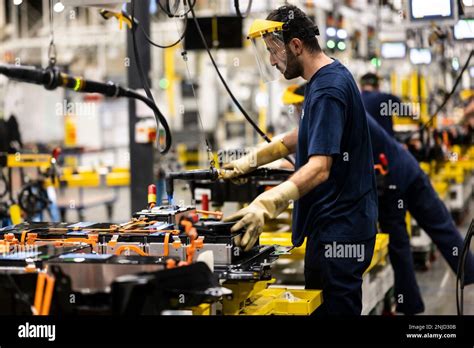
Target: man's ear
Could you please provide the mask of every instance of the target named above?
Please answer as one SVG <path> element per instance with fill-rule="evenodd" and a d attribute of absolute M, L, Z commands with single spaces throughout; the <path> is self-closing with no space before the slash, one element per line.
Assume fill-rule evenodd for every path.
<path fill-rule="evenodd" d="M 289 45 L 290 49 L 295 56 L 298 56 L 302 54 L 303 52 L 303 41 L 298 38 L 293 38 L 289 43 Z"/>

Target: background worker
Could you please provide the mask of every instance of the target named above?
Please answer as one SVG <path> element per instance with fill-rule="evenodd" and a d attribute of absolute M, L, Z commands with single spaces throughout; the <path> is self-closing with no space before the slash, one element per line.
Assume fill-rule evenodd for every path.
<path fill-rule="evenodd" d="M 407 314 L 416 314 L 424 311 L 424 306 L 420 291 L 416 280 L 413 259 L 405 218 L 407 210 L 414 217 L 420 227 L 424 229 L 436 245 L 451 268 L 456 273 L 463 242 L 462 234 L 457 230 L 449 212 L 434 190 L 428 177 L 421 169 L 416 159 L 380 126 L 369 114 L 368 117 L 369 129 L 372 141 L 374 162 L 379 165 L 381 153 L 385 155 L 388 160 L 387 188 L 379 198 L 379 222 L 381 231 L 390 235 L 389 254 L 395 277 L 394 285 L 397 312 Z M 297 101 L 293 105 L 296 110 L 301 110 L 303 100 L 296 97 L 304 97 L 305 84 L 297 88 L 293 87 L 286 92 L 286 101 Z M 471 252 L 468 257 L 468 265 L 465 278 L 467 284 L 474 284 L 474 258 Z"/>
<path fill-rule="evenodd" d="M 273 11 L 265 21 L 256 21 L 252 27 L 250 36 L 257 48 L 259 42 L 265 47 L 260 51 L 271 56 L 258 62 L 261 67 L 270 62 L 272 67 L 264 69 L 266 73 L 276 69 L 288 80 L 301 77 L 308 81 L 307 96 L 299 129 L 260 147 L 254 155 L 244 157 L 227 165 L 221 174 L 223 178 L 232 179 L 253 170 L 262 165 L 296 152 L 296 172 L 289 180 L 257 197 L 248 207 L 229 217 L 227 221 L 240 221 L 233 227 L 234 232 L 245 227 L 247 231 L 240 243 L 246 250 L 255 243 L 262 230 L 265 219 L 275 218 L 287 207 L 290 200 L 294 200 L 292 241 L 295 246 L 301 246 L 307 236 L 305 263 L 305 283 L 307 289 L 323 289 L 324 304 L 318 309 L 318 314 L 345 315 L 360 315 L 362 308 L 362 277 L 372 258 L 375 241 L 377 214 L 377 198 L 371 146 L 366 115 L 357 85 L 349 71 L 338 61 L 330 58 L 323 53 L 316 37 L 318 31 L 311 19 L 297 7 L 288 5 Z M 341 257 L 331 257 L 325 252 L 335 244 L 355 246 L 363 250 L 361 259 L 348 254 Z"/>
<path fill-rule="evenodd" d="M 360 78 L 361 94 L 365 108 L 368 112 L 380 125 L 389 135 L 394 136 L 393 123 L 393 118 L 391 114 L 386 115 L 382 115 L 381 111 L 384 109 L 384 104 L 393 106 L 397 103 L 401 107 L 401 100 L 397 97 L 391 94 L 385 93 L 380 91 L 380 81 L 378 76 L 373 73 L 367 73 Z M 386 111 L 387 107 L 385 107 Z"/>

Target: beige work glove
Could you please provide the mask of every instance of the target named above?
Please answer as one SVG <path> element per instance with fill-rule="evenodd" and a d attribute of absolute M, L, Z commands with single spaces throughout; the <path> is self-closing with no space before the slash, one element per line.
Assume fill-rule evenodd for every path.
<path fill-rule="evenodd" d="M 289 155 L 289 150 L 284 144 L 282 139 L 274 139 L 271 143 L 267 143 L 254 149 L 248 154 L 239 159 L 224 165 L 222 170 L 220 170 L 220 178 L 227 180 L 232 180 L 255 170 L 261 166 L 275 161 Z"/>
<path fill-rule="evenodd" d="M 278 186 L 259 195 L 250 205 L 225 219 L 224 221 L 228 222 L 240 220 L 232 227 L 231 232 L 235 233 L 242 229 L 247 230 L 242 238 L 236 238 L 235 242 L 236 246 L 240 246 L 244 251 L 248 251 L 252 249 L 261 233 L 266 219 L 274 219 L 286 209 L 291 201 L 299 199 L 299 191 L 297 186 L 291 181 L 286 181 Z"/>

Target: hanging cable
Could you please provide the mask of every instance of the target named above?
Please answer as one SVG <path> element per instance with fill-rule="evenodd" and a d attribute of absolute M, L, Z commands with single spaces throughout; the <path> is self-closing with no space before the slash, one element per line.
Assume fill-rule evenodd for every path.
<path fill-rule="evenodd" d="M 162 155 L 166 154 L 170 150 L 172 143 L 172 138 L 171 131 L 168 124 L 166 119 L 160 111 L 157 106 L 155 102 L 135 91 L 128 88 L 125 93 L 125 97 L 136 99 L 141 101 L 147 105 L 154 113 L 157 125 L 161 124 L 165 132 L 165 148 L 159 151 Z"/>
<path fill-rule="evenodd" d="M 163 12 L 171 18 L 176 17 L 181 17 L 186 16 L 190 13 L 190 9 L 189 9 L 185 12 L 182 14 L 177 14 L 181 1 L 182 0 L 176 0 L 175 3 L 175 7 L 174 5 L 175 10 L 173 14 L 170 6 L 170 0 L 166 0 L 166 4 L 165 6 L 160 2 L 163 0 L 156 0 L 156 1 Z M 197 0 L 193 0 L 192 5 L 193 6 L 195 5 Z M 186 5 L 187 1 L 183 1 L 184 8 Z"/>
<path fill-rule="evenodd" d="M 160 0 L 155 1 L 157 2 L 159 6 L 162 10 L 164 12 L 170 17 L 175 17 L 176 14 L 179 8 L 180 2 L 180 0 L 175 0 L 173 8 L 174 8 L 174 11 L 171 10 L 170 1 L 171 0 L 167 0 L 165 7 Z"/>
<path fill-rule="evenodd" d="M 470 54 L 464 65 L 453 86 L 449 94 L 446 95 L 443 101 L 434 113 L 431 115 L 429 120 L 421 126 L 418 130 L 414 131 L 407 135 L 403 142 L 406 143 L 416 134 L 418 133 L 420 134 L 431 125 L 435 118 L 444 108 L 455 93 L 457 88 L 462 80 L 462 77 L 465 72 L 469 68 L 471 60 L 474 54 L 474 50 L 471 50 Z"/>
<path fill-rule="evenodd" d="M 189 9 L 183 14 L 177 15 L 177 10 L 180 4 L 180 0 L 176 1 L 175 4 L 176 9 L 175 13 L 171 13 L 171 11 L 168 11 L 167 8 L 170 9 L 169 0 L 167 0 L 166 4 L 166 8 L 162 5 L 160 0 L 156 0 L 162 10 L 171 18 L 185 18 L 184 22 L 184 26 L 182 34 L 180 34 L 179 39 L 173 43 L 168 45 L 162 45 L 157 43 L 152 40 L 142 27 L 140 27 L 143 34 L 148 43 L 153 46 L 161 49 L 165 49 L 170 48 L 176 46 L 184 40 L 187 31 L 188 25 L 187 16 L 191 10 Z M 197 0 L 193 0 L 192 6 L 194 6 Z M 184 6 L 186 6 L 186 2 L 184 2 Z"/>
<path fill-rule="evenodd" d="M 157 124 L 157 130 L 159 130 L 159 125 L 161 124 L 165 131 L 165 135 L 166 141 L 164 149 L 160 149 L 160 154 L 166 154 L 170 150 L 172 143 L 172 138 L 170 129 L 168 124 L 164 116 L 159 109 L 156 103 L 152 93 L 145 74 L 143 69 L 136 40 L 136 31 L 137 25 L 135 21 L 136 20 L 132 20 L 132 26 L 131 30 L 132 42 L 134 52 L 134 56 L 139 73 L 143 86 L 148 98 L 145 98 L 138 93 L 133 92 L 134 98 L 139 99 L 145 102 L 154 112 L 155 117 Z M 133 19 L 135 19 L 135 1 L 137 0 L 132 0 L 131 5 L 131 14 Z"/>
<path fill-rule="evenodd" d="M 49 45 L 48 54 L 49 66 L 53 68 L 56 64 L 57 60 L 57 54 L 54 37 L 54 17 L 53 0 L 50 0 L 49 12 L 50 36 L 50 41 Z"/>
<path fill-rule="evenodd" d="M 185 18 L 184 23 L 184 27 L 183 31 L 178 40 L 171 44 L 167 45 L 162 45 L 158 44 L 151 40 L 149 36 L 141 26 L 140 27 L 143 34 L 148 43 L 153 46 L 162 49 L 167 49 L 176 46 L 184 40 L 187 31 L 188 25 L 187 26 L 187 21 Z"/>
<path fill-rule="evenodd" d="M 252 4 L 253 0 L 248 0 L 248 5 L 246 10 L 242 14 L 240 7 L 240 0 L 234 0 L 234 5 L 237 15 L 242 18 L 245 18 L 249 16 L 252 6 Z"/>
<path fill-rule="evenodd" d="M 270 143 L 271 139 L 267 136 L 265 132 L 259 128 L 259 127 L 255 122 L 249 115 L 237 99 L 226 82 L 220 71 L 210 50 L 200 26 L 196 15 L 194 10 L 194 6 L 190 6 L 190 12 L 192 16 L 196 26 L 197 30 L 205 48 L 214 67 L 218 75 L 218 76 L 230 97 L 239 110 L 254 129 L 266 142 Z M 294 161 L 290 158 L 286 158 L 290 163 L 294 165 Z"/>
<path fill-rule="evenodd" d="M 204 135 L 204 139 L 206 144 L 206 149 L 208 156 L 208 161 L 209 159 L 211 169 L 215 167 L 215 163 L 211 146 L 209 141 L 205 134 L 205 132 L 200 111 L 199 108 L 198 98 L 196 90 L 194 85 L 192 82 L 192 78 L 188 62 L 188 58 L 187 53 L 183 48 L 183 50 L 181 54 L 185 63 L 186 68 L 188 76 L 188 80 L 189 80 L 191 85 L 192 91 L 196 105 L 197 114 L 201 129 L 202 129 Z"/>
<path fill-rule="evenodd" d="M 202 31 L 197 18 L 194 10 L 194 6 L 191 6 L 191 13 L 197 29 L 202 41 L 205 48 L 218 75 L 221 81 L 232 100 L 247 120 L 262 138 L 267 142 L 271 142 L 271 140 L 259 127 L 255 122 L 248 114 L 236 98 L 224 79 L 210 50 L 204 35 Z"/>
<path fill-rule="evenodd" d="M 184 7 L 189 6 L 189 8 L 183 16 L 187 16 L 190 12 L 192 16 L 200 37 L 219 78 L 233 102 L 249 123 L 254 129 L 266 142 L 270 143 L 271 139 L 267 136 L 265 132 L 259 128 L 259 127 L 246 111 L 237 99 L 226 82 L 221 73 L 210 50 L 196 16 L 194 9 L 197 0 L 188 3 L 188 0 L 183 0 Z M 174 7 L 175 13 L 172 13 L 170 4 L 168 0 L 165 7 L 161 2 L 161 0 L 157 0 L 159 6 L 169 17 L 177 17 L 176 12 L 179 7 L 179 1 L 176 1 Z M 135 18 L 134 15 L 134 0 L 132 0 L 132 17 Z M 160 48 L 164 48 L 159 45 L 153 44 L 151 40 L 147 41 L 154 46 Z M 139 71 L 141 76 L 144 76 L 143 70 L 139 65 Z M 294 160 L 288 157 L 286 159 L 292 164 L 294 165 Z M 252 1 L 250 1 L 249 6 L 247 10 L 250 11 Z M 143 78 L 145 87 L 148 85 Z M 151 92 L 147 94 L 150 99 Z M 185 31 L 182 36 L 184 39 Z M 135 48 L 135 55 L 137 51 Z M 209 150 L 209 143 L 208 148 Z"/>
<path fill-rule="evenodd" d="M 465 268 L 470 249 L 471 241 L 474 235 L 474 220 L 472 220 L 467 233 L 461 254 L 460 253 L 456 277 L 456 295 L 457 315 L 464 315 L 464 298 L 465 276 Z"/>

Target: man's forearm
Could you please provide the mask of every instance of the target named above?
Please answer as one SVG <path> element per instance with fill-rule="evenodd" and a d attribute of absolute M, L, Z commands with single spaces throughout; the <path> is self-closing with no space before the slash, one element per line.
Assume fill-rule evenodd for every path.
<path fill-rule="evenodd" d="M 316 187 L 328 180 L 332 164 L 332 158 L 323 156 L 313 156 L 307 164 L 298 170 L 290 179 L 298 188 L 299 193 L 300 197 L 304 196 Z"/>
<path fill-rule="evenodd" d="M 296 129 L 292 131 L 287 133 L 284 135 L 282 140 L 284 144 L 288 149 L 290 151 L 290 155 L 296 153 L 298 138 L 298 128 L 296 128 Z"/>

